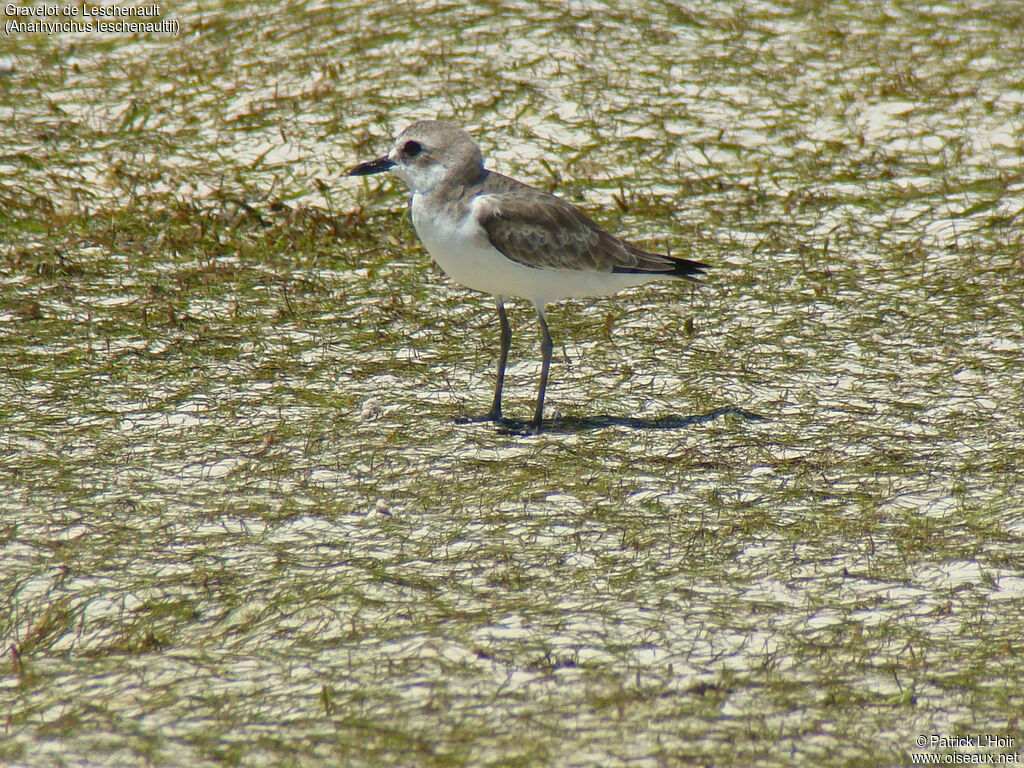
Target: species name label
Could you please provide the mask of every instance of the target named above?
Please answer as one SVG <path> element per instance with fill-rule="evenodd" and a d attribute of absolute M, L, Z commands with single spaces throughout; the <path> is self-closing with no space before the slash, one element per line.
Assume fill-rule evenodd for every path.
<path fill-rule="evenodd" d="M 48 35 L 101 33 L 122 34 L 161 34 L 176 37 L 180 35 L 180 21 L 173 17 L 164 18 L 161 4 L 112 5 L 84 4 L 54 4 L 24 5 L 17 3 L 6 3 L 2 5 L 5 17 L 4 32 L 7 37 L 19 34 L 43 34 Z"/>

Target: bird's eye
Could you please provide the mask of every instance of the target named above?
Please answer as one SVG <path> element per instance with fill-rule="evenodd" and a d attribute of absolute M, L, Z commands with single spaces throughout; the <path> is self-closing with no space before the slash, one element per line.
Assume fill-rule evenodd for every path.
<path fill-rule="evenodd" d="M 410 158 L 415 157 L 422 152 L 422 147 L 417 141 L 408 141 L 403 145 L 402 150 L 403 154 Z"/>

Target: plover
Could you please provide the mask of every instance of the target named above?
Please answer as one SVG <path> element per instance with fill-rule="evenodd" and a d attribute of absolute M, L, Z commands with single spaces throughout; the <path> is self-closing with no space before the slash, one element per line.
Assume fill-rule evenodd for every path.
<path fill-rule="evenodd" d="M 493 403 L 485 419 L 502 422 L 502 393 L 511 332 L 504 305 L 506 296 L 530 300 L 536 310 L 541 332 L 542 367 L 532 427 L 540 430 L 553 346 L 545 314 L 545 305 L 563 298 L 601 296 L 660 278 L 680 278 L 693 281 L 709 266 L 701 262 L 648 252 L 607 232 L 576 207 L 548 193 L 484 168 L 482 152 L 469 134 L 452 124 L 425 120 L 409 126 L 396 138 L 389 154 L 356 166 L 348 172 L 351 177 L 391 171 L 405 181 L 411 190 L 410 210 L 413 227 L 435 263 L 456 283 L 495 296 L 501 341 Z"/>

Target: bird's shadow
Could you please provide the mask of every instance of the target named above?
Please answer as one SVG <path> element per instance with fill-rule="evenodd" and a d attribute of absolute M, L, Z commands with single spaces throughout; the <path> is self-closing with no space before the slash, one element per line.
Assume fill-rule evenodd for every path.
<path fill-rule="evenodd" d="M 539 430 L 531 420 L 510 418 L 492 419 L 459 418 L 456 422 L 461 424 L 485 421 L 494 421 L 500 434 L 521 435 L 531 435 L 540 432 L 569 433 L 582 433 L 610 427 L 627 427 L 639 430 L 663 430 L 680 429 L 701 425 L 725 416 L 732 416 L 750 421 L 766 421 L 768 417 L 736 407 L 722 407 L 705 413 L 685 416 L 672 414 L 654 417 L 638 417 L 603 415 L 587 417 L 558 417 L 544 420 Z"/>

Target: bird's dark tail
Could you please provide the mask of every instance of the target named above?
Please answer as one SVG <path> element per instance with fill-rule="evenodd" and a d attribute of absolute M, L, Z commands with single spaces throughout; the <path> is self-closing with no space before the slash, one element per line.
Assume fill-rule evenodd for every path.
<path fill-rule="evenodd" d="M 646 274 L 669 276 L 695 281 L 711 266 L 698 261 L 667 255 L 650 253 L 630 244 L 623 243 L 629 253 L 638 258 L 635 266 L 616 266 L 611 270 L 615 273 Z"/>

